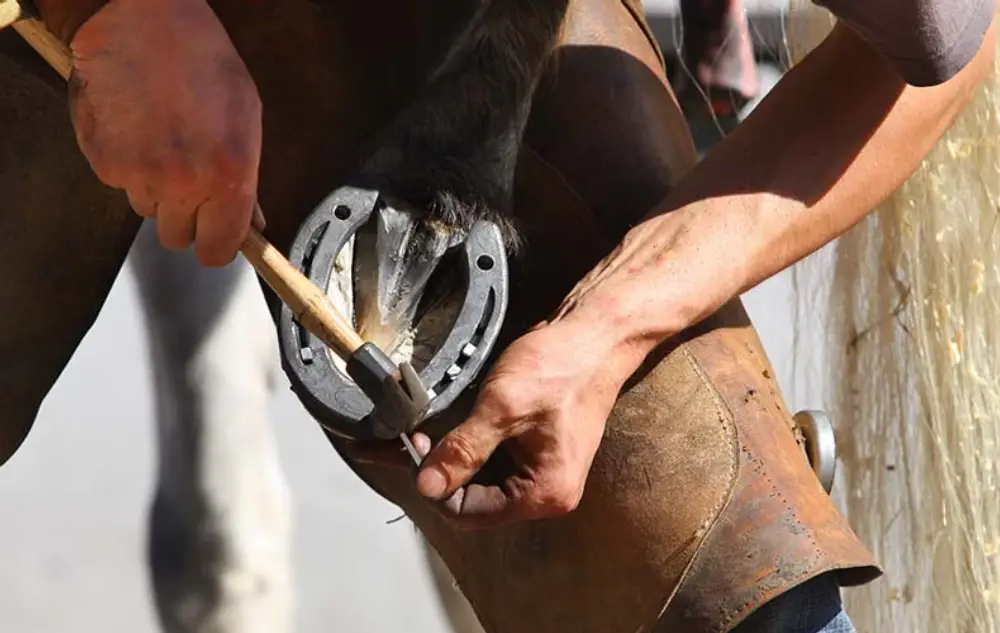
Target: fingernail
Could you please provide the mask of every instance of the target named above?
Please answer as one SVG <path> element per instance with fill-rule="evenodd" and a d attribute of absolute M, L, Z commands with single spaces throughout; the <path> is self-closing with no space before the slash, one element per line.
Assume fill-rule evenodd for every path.
<path fill-rule="evenodd" d="M 421 458 L 425 458 L 429 453 L 432 447 L 431 439 L 426 435 L 422 433 L 416 433 L 410 438 Z"/>
<path fill-rule="evenodd" d="M 440 498 L 444 493 L 447 485 L 447 481 L 444 475 L 439 469 L 433 468 L 426 468 L 419 473 L 417 479 L 417 487 L 419 492 L 426 497 L 436 500 Z"/>

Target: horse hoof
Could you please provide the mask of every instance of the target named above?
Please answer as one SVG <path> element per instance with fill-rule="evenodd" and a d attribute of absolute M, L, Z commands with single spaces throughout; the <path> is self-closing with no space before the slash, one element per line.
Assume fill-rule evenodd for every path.
<path fill-rule="evenodd" d="M 835 481 L 837 456 L 836 445 L 836 439 L 832 422 L 825 412 L 814 410 L 806 410 L 795 414 L 794 419 L 795 426 L 804 438 L 806 454 L 812 467 L 825 491 L 830 494 Z"/>
<path fill-rule="evenodd" d="M 474 380 L 486 362 L 504 324 L 508 298 L 508 267 L 502 232 L 495 223 L 479 220 L 467 232 L 449 231 L 447 227 L 421 224 L 402 206 L 386 199 L 377 191 L 343 186 L 325 199 L 302 224 L 289 252 L 289 261 L 319 287 L 324 289 L 361 331 L 362 336 L 382 348 L 396 362 L 411 361 L 432 398 L 421 422 L 446 410 Z M 374 412 L 374 404 L 347 374 L 342 361 L 297 323 L 289 307 L 282 306 L 279 322 L 279 339 L 283 366 L 294 391 L 310 414 L 330 433 L 352 440 L 395 439 L 397 432 L 385 433 Z M 360 311 L 378 316 L 393 315 L 391 322 L 356 316 Z M 407 330 L 404 337 L 388 330 Z M 428 324 L 422 337 L 419 324 Z M 367 323 L 376 331 L 363 331 Z M 396 352 L 408 346 L 409 352 Z"/>

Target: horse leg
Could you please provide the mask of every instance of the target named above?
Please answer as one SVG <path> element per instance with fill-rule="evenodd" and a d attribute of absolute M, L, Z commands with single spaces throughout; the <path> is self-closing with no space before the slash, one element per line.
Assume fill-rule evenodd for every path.
<path fill-rule="evenodd" d="M 65 98 L 65 83 L 11 28 L 0 31 L 0 183 L 0 307 L 0 447 L 0 465 L 9 460 L 27 436 L 43 400 L 97 316 L 124 261 L 139 224 L 122 195 L 100 184 L 77 148 Z"/>
<path fill-rule="evenodd" d="M 483 633 L 483 628 L 468 601 L 462 593 L 446 564 L 430 544 L 421 539 L 425 557 L 438 596 L 452 629 L 456 633 Z"/>
<path fill-rule="evenodd" d="M 516 248 L 519 240 L 512 212 L 515 175 L 518 151 L 531 108 L 532 96 L 563 25 L 571 0 L 479 0 L 468 22 L 460 30 L 420 93 L 375 139 L 374 148 L 352 180 L 357 184 L 379 190 L 390 205 L 379 212 L 382 229 L 375 240 L 360 238 L 355 244 L 355 267 L 359 275 L 372 277 L 363 287 L 376 290 L 358 295 L 355 318 L 360 333 L 392 354 L 415 327 L 416 311 L 432 276 L 456 240 L 478 220 L 490 219 L 499 225 L 509 247 Z"/>
<path fill-rule="evenodd" d="M 149 560 L 159 617 L 167 633 L 280 633 L 291 630 L 290 520 L 289 497 L 267 411 L 274 388 L 277 354 L 273 329 L 253 271 L 242 259 L 220 269 L 204 269 L 189 251 L 174 253 L 160 247 L 153 222 L 147 222 L 137 237 L 130 258 L 146 319 L 155 386 L 158 466 L 156 490 L 149 523 Z"/>

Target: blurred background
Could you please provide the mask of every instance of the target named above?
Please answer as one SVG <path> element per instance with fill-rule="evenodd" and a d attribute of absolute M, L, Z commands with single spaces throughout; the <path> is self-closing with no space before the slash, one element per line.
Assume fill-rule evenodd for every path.
<path fill-rule="evenodd" d="M 131 269 L 124 268 L 100 316 L 49 397 L 26 444 L 0 473 L 0 633 L 159 633 L 146 562 L 146 527 L 155 479 L 155 432 L 152 383 L 144 322 Z M 391 523 L 401 512 L 369 490 L 345 467 L 281 378 L 270 409 L 281 463 L 292 495 L 295 633 L 345 632 L 384 633 L 446 633 L 449 629 L 414 529 L 408 521 Z M 744 297 L 793 409 L 824 406 L 817 395 L 804 390 L 791 372 L 791 286 L 788 274 L 782 274 Z M 761 97 L 780 76 L 783 1 L 745 1 Z M 677 0 L 647 0 L 648 16 L 668 56 L 680 49 L 681 18 Z M 702 150 L 711 148 L 712 130 L 701 125 L 699 139 Z M 821 348 L 815 358 L 798 360 L 822 368 Z M 743 115 L 755 104 L 752 98 L 738 109 Z M 692 114 L 692 127 L 705 123 Z"/>

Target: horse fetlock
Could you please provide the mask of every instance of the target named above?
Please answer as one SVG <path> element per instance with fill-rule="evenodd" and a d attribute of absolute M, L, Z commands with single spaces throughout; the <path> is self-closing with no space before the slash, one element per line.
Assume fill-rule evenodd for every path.
<path fill-rule="evenodd" d="M 555 47 L 570 0 L 481 0 L 474 15 L 452 44 L 418 99 L 383 130 L 355 182 L 358 186 L 379 192 L 384 204 L 342 252 L 341 272 L 330 283 L 335 302 L 352 315 L 361 335 L 386 350 L 395 361 L 429 362 L 437 345 L 444 341 L 461 308 L 462 280 L 453 274 L 457 268 L 444 265 L 455 252 L 455 246 L 481 221 L 498 226 L 507 250 L 519 244 L 512 211 L 516 165 L 535 90 L 547 61 Z M 422 308 L 425 319 L 425 354 L 417 353 Z"/>
<path fill-rule="evenodd" d="M 245 522 L 229 521 L 193 506 L 182 509 L 163 495 L 158 495 L 154 503 L 150 529 L 149 556 L 158 614 L 166 633 L 280 633 L 289 629 L 291 621 L 291 583 L 286 535 L 279 530 L 260 529 Z"/>
<path fill-rule="evenodd" d="M 515 168 L 535 89 L 559 36 L 570 0 L 482 0 L 475 14 L 453 43 L 419 98 L 387 127 L 362 171 L 368 186 L 405 200 L 433 218 L 466 230 L 479 220 L 489 220 L 499 225 L 509 246 L 516 246 L 517 240 L 512 214 Z"/>
<path fill-rule="evenodd" d="M 398 118 L 381 136 L 376 149 L 365 163 L 360 180 L 364 185 L 406 203 L 411 212 L 458 230 L 467 230 L 479 220 L 489 220 L 502 227 L 506 240 L 512 245 L 517 241 L 512 215 L 514 176 L 523 123 L 510 113 L 492 110 L 492 106 L 472 103 L 468 95 L 483 78 L 468 83 L 458 76 L 455 81 L 434 87 L 417 103 Z"/>

